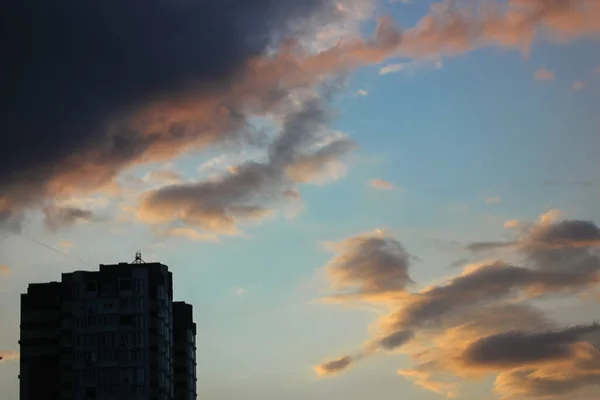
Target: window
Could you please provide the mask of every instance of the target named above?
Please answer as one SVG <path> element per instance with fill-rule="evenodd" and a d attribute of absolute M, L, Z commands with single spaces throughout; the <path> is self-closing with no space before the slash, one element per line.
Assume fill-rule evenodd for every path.
<path fill-rule="evenodd" d="M 145 373 L 144 369 L 140 368 L 137 369 L 136 379 L 136 383 L 140 385 L 144 385 L 145 383 Z"/>
<path fill-rule="evenodd" d="M 123 376 L 124 382 L 129 383 L 131 383 L 133 380 L 133 368 L 125 368 L 123 371 Z"/>
<path fill-rule="evenodd" d="M 130 315 L 121 315 L 120 318 L 120 324 L 123 325 L 132 325 L 133 323 L 133 316 L 129 314 Z"/>

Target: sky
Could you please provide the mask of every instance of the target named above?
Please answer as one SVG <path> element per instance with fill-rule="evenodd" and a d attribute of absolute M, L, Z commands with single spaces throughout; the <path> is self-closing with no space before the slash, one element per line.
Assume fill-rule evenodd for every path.
<path fill-rule="evenodd" d="M 592 400 L 600 394 L 600 212 L 597 150 L 600 144 L 600 2 L 589 0 L 430 1 L 426 0 L 294 0 L 86 1 L 5 0 L 3 5 L 0 65 L 2 140 L 0 151 L 0 385 L 3 400 L 18 399 L 20 296 L 30 283 L 60 280 L 60 273 L 97 269 L 99 265 L 133 260 L 138 249 L 145 260 L 165 263 L 174 274 L 174 298 L 193 304 L 198 331 L 198 396 L 212 400 L 397 399 Z"/>

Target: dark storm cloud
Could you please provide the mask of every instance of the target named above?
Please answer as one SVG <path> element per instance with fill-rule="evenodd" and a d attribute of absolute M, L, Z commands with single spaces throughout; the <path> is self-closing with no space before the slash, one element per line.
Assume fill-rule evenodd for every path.
<path fill-rule="evenodd" d="M 578 326 L 561 330 L 534 333 L 515 331 L 500 333 L 485 337 L 471 344 L 463 354 L 463 361 L 469 364 L 474 364 L 479 366 L 500 367 L 509 368 L 549 361 L 570 358 L 573 354 L 572 344 L 582 341 L 586 335 L 600 332 L 600 324 Z"/>
<path fill-rule="evenodd" d="M 292 21 L 329 8 L 332 4 L 325 0 L 127 0 L 83 1 L 7 0 L 2 2 L 0 46 L 1 88 L 0 116 L 2 123 L 2 143 L 0 150 L 0 212 L 6 214 L 17 206 L 34 202 L 44 195 L 65 190 L 65 186 L 98 187 L 108 182 L 124 167 L 138 160 L 152 148 L 167 152 L 192 141 L 211 140 L 244 128 L 244 116 L 225 100 L 212 102 L 205 111 L 214 121 L 195 120 L 190 123 L 166 123 L 152 120 L 153 113 L 134 124 L 127 119 L 150 102 L 201 94 L 209 97 L 224 90 L 243 75 L 245 63 L 250 57 L 262 54 L 273 39 L 283 37 Z M 56 178 L 65 174 L 68 178 L 56 183 Z"/>

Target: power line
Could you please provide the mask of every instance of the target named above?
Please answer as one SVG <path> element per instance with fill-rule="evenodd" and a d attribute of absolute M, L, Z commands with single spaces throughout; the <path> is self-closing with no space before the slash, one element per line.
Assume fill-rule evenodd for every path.
<path fill-rule="evenodd" d="M 94 267 L 94 265 L 72 256 L 67 253 L 60 250 L 54 247 L 44 243 L 36 239 L 26 236 L 22 233 L 18 233 L 19 236 L 30 241 L 48 249 L 64 256 L 80 263 L 84 265 Z"/>

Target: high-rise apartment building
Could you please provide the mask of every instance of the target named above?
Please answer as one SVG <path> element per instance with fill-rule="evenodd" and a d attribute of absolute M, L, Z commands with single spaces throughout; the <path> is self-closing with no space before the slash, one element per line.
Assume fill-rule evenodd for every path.
<path fill-rule="evenodd" d="M 21 296 L 21 347 L 20 400 L 122 400 L 130 399 L 159 400 L 190 400 L 196 398 L 196 329 L 192 314 L 192 306 L 182 302 L 173 302 L 172 274 L 164 264 L 139 262 L 131 264 L 100 265 L 99 271 L 78 271 L 62 275 L 62 281 L 29 285 L 27 292 Z"/>

